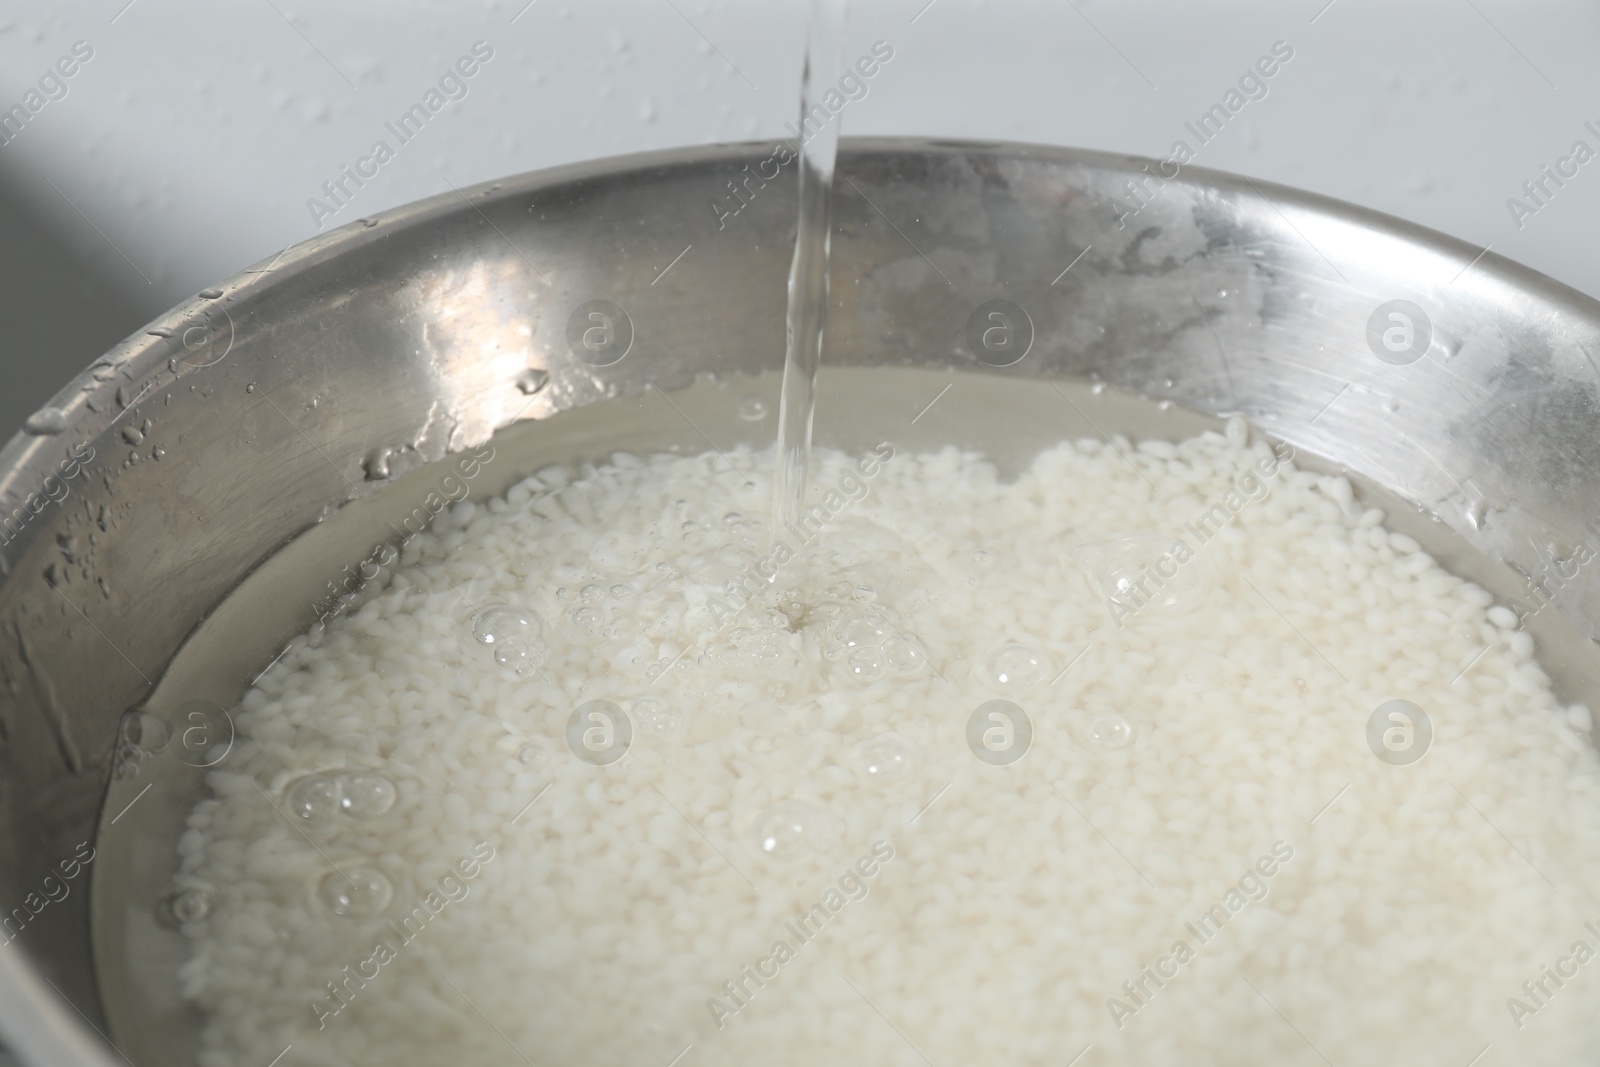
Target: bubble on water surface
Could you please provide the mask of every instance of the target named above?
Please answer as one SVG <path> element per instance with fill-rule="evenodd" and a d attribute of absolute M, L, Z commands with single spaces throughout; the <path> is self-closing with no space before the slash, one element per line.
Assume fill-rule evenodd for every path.
<path fill-rule="evenodd" d="M 1132 723 L 1120 714 L 1112 713 L 1100 713 L 1090 717 L 1085 728 L 1085 733 L 1089 741 L 1094 747 L 1104 750 L 1112 750 L 1125 747 L 1134 740 L 1135 731 Z"/>
<path fill-rule="evenodd" d="M 288 789 L 286 797 L 289 814 L 302 821 L 309 823 L 325 823 L 339 816 L 343 810 L 343 793 L 338 774 L 318 774 L 299 779 Z"/>
<path fill-rule="evenodd" d="M 633 703 L 630 710 L 632 717 L 646 733 L 660 737 L 673 737 L 679 733 L 683 724 L 683 717 L 662 701 L 654 698 L 641 698 Z"/>
<path fill-rule="evenodd" d="M 316 892 L 317 899 L 328 912 L 340 918 L 363 919 L 379 915 L 393 900 L 393 887 L 386 875 L 373 867 L 355 866 L 331 871 L 319 881 Z"/>
<path fill-rule="evenodd" d="M 894 632 L 887 618 L 881 614 L 874 612 L 850 618 L 839 626 L 838 632 L 840 638 L 847 648 L 868 647 L 877 647 Z"/>
<path fill-rule="evenodd" d="M 926 657 L 914 641 L 901 635 L 896 635 L 886 640 L 882 646 L 884 660 L 889 668 L 901 674 L 911 674 L 920 671 L 927 661 Z"/>
<path fill-rule="evenodd" d="M 172 893 L 163 903 L 161 907 L 163 919 L 169 920 L 171 924 L 178 925 L 202 921 L 209 914 L 211 903 L 210 895 L 201 888 L 188 888 Z"/>
<path fill-rule="evenodd" d="M 883 675 L 885 668 L 885 658 L 880 645 L 863 645 L 851 651 L 846 660 L 846 666 L 852 677 L 864 681 L 871 681 Z"/>
<path fill-rule="evenodd" d="M 793 859 L 815 851 L 833 838 L 833 820 L 825 811 L 813 805 L 801 802 L 790 802 L 770 808 L 758 817 L 753 828 L 755 845 L 759 852 L 780 859 Z"/>
<path fill-rule="evenodd" d="M 396 787 L 389 779 L 379 774 L 360 772 L 343 775 L 340 780 L 341 793 L 340 806 L 344 813 L 355 819 L 369 819 L 378 817 L 389 811 L 395 804 L 397 797 Z"/>
<path fill-rule="evenodd" d="M 983 666 L 988 679 L 1003 691 L 1019 693 L 1031 691 L 1050 679 L 1053 673 L 1053 664 L 1048 654 L 1042 649 L 1024 643 L 1007 643 L 991 651 L 984 657 Z"/>
<path fill-rule="evenodd" d="M 1138 618 L 1182 613 L 1196 607 L 1204 601 L 1212 583 L 1209 565 L 1197 557 L 1180 541 L 1168 541 L 1153 535 L 1139 534 L 1101 543 L 1078 546 L 1073 555 L 1119 626 Z"/>
<path fill-rule="evenodd" d="M 470 617 L 471 631 L 475 641 L 492 648 L 496 663 L 513 668 L 519 674 L 535 669 L 542 664 L 548 653 L 548 645 L 544 636 L 544 621 L 536 612 L 508 605 L 497 605 L 476 612 Z"/>
<path fill-rule="evenodd" d="M 289 815 L 307 824 L 324 824 L 342 815 L 357 819 L 373 819 L 386 813 L 394 806 L 398 793 L 392 781 L 380 774 L 363 771 L 312 774 L 298 780 L 288 788 L 285 797 Z"/>
<path fill-rule="evenodd" d="M 142 711 L 130 711 L 123 716 L 119 728 L 119 737 L 122 744 L 137 749 L 140 754 L 147 755 L 165 750 L 172 738 L 172 728 L 164 719 L 151 713 Z"/>
<path fill-rule="evenodd" d="M 207 886 L 190 884 L 174 888 L 159 899 L 153 909 L 156 922 L 167 929 L 177 929 L 186 924 L 203 921 L 210 913 L 212 902 L 212 893 Z"/>
<path fill-rule="evenodd" d="M 880 783 L 899 781 L 909 776 L 913 769 L 914 755 L 912 747 L 901 739 L 890 735 L 865 741 L 858 745 L 856 752 L 859 767 L 869 780 Z"/>

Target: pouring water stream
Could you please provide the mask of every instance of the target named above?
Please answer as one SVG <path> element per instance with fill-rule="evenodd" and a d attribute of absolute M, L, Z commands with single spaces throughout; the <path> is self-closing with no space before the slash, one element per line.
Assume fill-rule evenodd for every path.
<path fill-rule="evenodd" d="M 780 405 L 773 499 L 773 537 L 797 523 L 803 512 L 808 479 L 818 369 L 829 296 L 828 275 L 831 228 L 830 196 L 837 154 L 839 121 L 826 121 L 807 133 L 814 108 L 819 108 L 822 95 L 836 83 L 845 65 L 844 34 L 848 0 L 813 0 L 802 83 L 798 154 L 799 208 L 797 232 L 787 291 L 786 350 Z"/>

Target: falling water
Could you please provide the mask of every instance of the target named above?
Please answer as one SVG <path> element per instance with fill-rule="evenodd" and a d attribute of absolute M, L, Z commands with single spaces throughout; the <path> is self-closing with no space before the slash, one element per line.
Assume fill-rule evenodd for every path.
<path fill-rule="evenodd" d="M 803 510 L 812 438 L 816 380 L 828 301 L 828 273 L 831 225 L 830 192 L 834 174 L 840 123 L 832 120 L 820 123 L 811 118 L 815 107 L 824 117 L 830 113 L 821 104 L 821 95 L 836 84 L 845 64 L 844 33 L 848 0 L 813 0 L 801 92 L 798 227 L 787 292 L 786 347 L 778 430 L 777 463 L 773 502 L 774 534 L 797 521 Z"/>

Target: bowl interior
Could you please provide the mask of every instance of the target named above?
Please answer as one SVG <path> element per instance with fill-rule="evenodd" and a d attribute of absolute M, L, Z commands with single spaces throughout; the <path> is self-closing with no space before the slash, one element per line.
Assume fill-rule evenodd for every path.
<path fill-rule="evenodd" d="M 325 610 L 329 587 L 410 516 L 464 454 L 495 449 L 469 493 L 491 496 L 542 463 L 627 449 L 759 446 L 771 438 L 729 414 L 737 400 L 771 396 L 782 356 L 784 283 L 793 235 L 793 167 L 771 164 L 773 145 L 742 145 L 660 154 L 518 177 L 361 220 L 265 262 L 178 308 L 107 355 L 57 397 L 57 432 L 17 436 L 0 457 L 5 494 L 0 663 L 11 705 L 0 771 L 3 899 L 23 899 L 57 863 L 91 840 L 149 884 L 134 895 L 145 915 L 174 858 L 151 845 L 183 816 L 202 776 L 140 798 L 140 779 L 112 780 L 124 713 L 179 715 L 195 703 L 229 707 L 253 677 Z M 1566 568 L 1600 511 L 1595 302 L 1498 257 L 1375 214 L 1196 168 L 1168 181 L 1150 177 L 1147 161 L 1031 146 L 855 140 L 841 150 L 820 440 L 855 449 L 868 437 L 981 446 L 1012 465 L 1056 439 L 1099 431 L 1181 436 L 1206 417 L 1238 414 L 1332 470 L 1348 471 L 1452 568 L 1538 613 L 1543 658 L 1572 700 L 1592 690 L 1600 589 L 1589 570 Z M 171 992 L 150 987 L 138 1000 L 106 961 L 122 958 L 129 974 L 172 959 L 173 936 L 107 903 L 93 918 L 107 949 L 96 977 L 88 892 L 70 893 L 21 933 L 30 963 L 98 1027 L 110 1022 L 137 1062 L 186 1059 L 184 1009 Z M 1071 404 L 1092 382 L 1176 406 L 1163 425 L 1133 400 L 1098 427 Z M 972 326 L 999 307 L 1026 337 L 1026 356 L 1002 366 Z M 45 1050 L 74 1019 L 58 1009 L 17 1024 L 19 1048 Z M 920 411 L 950 382 L 959 383 L 924 419 Z"/>

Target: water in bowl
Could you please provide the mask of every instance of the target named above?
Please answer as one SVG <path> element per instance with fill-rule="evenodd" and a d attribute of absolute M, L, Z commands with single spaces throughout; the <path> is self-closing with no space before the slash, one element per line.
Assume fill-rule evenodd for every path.
<path fill-rule="evenodd" d="M 703 382 L 673 397 L 715 452 L 659 399 L 610 401 L 496 438 L 508 476 L 401 548 L 401 559 L 226 706 L 229 749 L 208 763 L 221 737 L 185 735 L 166 681 L 141 713 L 171 724 L 112 786 L 94 889 L 96 953 L 114 1039 L 139 1062 L 267 1063 L 282 1053 L 313 1063 L 936 1062 L 1469 1061 L 1490 1045 L 1529 1063 L 1576 1063 L 1594 1043 L 1600 840 L 1600 778 L 1584 698 L 1593 662 L 1552 611 L 1523 620 L 1486 560 L 1445 572 L 1431 557 L 1469 558 L 1443 526 L 1249 430 L 1107 390 L 949 372 L 865 369 L 824 373 L 812 491 L 795 530 L 769 525 L 772 420 L 749 420 L 752 398 L 772 409 L 778 377 Z M 242 603 L 288 581 L 315 598 L 317 529 L 237 591 Z M 540 656 L 500 657 L 481 623 L 497 605 L 539 625 Z M 169 679 L 226 645 L 264 638 L 222 626 L 197 632 Z M 329 521 L 380 529 L 373 502 Z"/>

